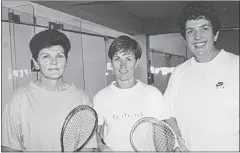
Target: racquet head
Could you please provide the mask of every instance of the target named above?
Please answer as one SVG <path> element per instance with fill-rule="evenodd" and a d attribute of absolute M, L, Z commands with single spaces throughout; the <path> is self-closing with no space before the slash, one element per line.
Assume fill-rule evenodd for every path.
<path fill-rule="evenodd" d="M 97 127 L 98 117 L 97 119 L 97 114 L 94 109 L 88 106 L 84 105 L 80 105 L 72 110 L 67 116 L 61 130 L 61 139 L 60 137 L 61 145 L 61 150 L 62 152 L 66 151 L 77 152 L 79 151 L 85 146 L 95 133 Z"/>
<path fill-rule="evenodd" d="M 176 140 L 176 136 L 171 127 L 162 121 L 155 118 L 150 117 L 146 117 L 137 121 L 134 125 L 131 131 L 130 136 L 130 142 L 132 146 L 135 151 L 165 151 L 170 152 L 174 151 L 177 142 Z"/>

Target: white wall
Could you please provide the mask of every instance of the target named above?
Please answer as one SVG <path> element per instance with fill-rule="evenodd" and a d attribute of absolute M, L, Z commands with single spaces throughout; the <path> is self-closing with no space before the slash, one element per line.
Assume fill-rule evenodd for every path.
<path fill-rule="evenodd" d="M 126 33 L 119 32 L 115 30 L 108 28 L 92 22 L 70 15 L 66 13 L 55 10 L 41 5 L 37 4 L 33 2 L 25 1 L 2 1 L 2 5 L 3 7 L 12 8 L 15 10 L 16 10 L 28 13 L 33 14 L 33 6 L 35 15 L 36 16 L 44 17 L 50 19 L 54 21 L 60 21 L 60 22 L 79 27 L 81 27 L 84 32 L 90 32 L 105 35 L 107 34 L 109 36 L 116 37 Z"/>
<path fill-rule="evenodd" d="M 156 51 L 160 51 L 173 54 L 176 55 L 180 55 L 186 57 L 186 46 L 184 40 L 180 34 L 181 33 L 172 33 L 170 34 L 165 34 L 155 35 L 149 36 L 149 38 L 150 48 L 155 50 Z"/>
<path fill-rule="evenodd" d="M 149 49 L 148 37 L 145 35 L 134 35 L 136 36 L 132 37 L 134 39 L 138 42 L 141 47 L 142 51 L 142 55 L 139 61 L 138 66 L 135 73 L 136 77 L 136 79 L 140 79 L 142 82 L 147 83 L 148 80 L 147 79 L 148 65 L 147 67 L 148 59 L 148 47 Z"/>

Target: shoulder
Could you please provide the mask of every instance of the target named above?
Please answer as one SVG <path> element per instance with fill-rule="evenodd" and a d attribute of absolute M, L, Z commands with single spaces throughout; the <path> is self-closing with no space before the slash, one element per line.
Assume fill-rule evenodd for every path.
<path fill-rule="evenodd" d="M 183 63 L 175 67 L 171 74 L 170 78 L 174 79 L 172 78 L 179 78 L 183 73 L 184 75 L 184 71 L 185 73 L 190 66 L 191 68 L 191 62 L 193 59 L 192 60 L 193 57 L 189 59 Z"/>
<path fill-rule="evenodd" d="M 191 66 L 191 62 L 193 58 L 193 57 L 187 60 L 183 63 L 179 65 L 174 68 L 173 73 L 177 74 L 178 72 L 178 74 L 183 72 L 188 68 Z"/>
<path fill-rule="evenodd" d="M 231 64 L 231 65 L 239 67 L 239 55 L 235 55 L 235 54 L 228 52 L 224 52 L 226 53 L 226 56 L 228 56 L 229 61 L 228 59 L 229 64 Z"/>
<path fill-rule="evenodd" d="M 238 72 L 239 74 L 239 56 L 232 53 L 226 51 L 222 49 L 221 52 L 221 59 L 218 64 L 223 68 L 224 67 L 228 72 L 229 73 L 237 73 L 239 76 Z"/>
<path fill-rule="evenodd" d="M 74 92 L 68 92 L 74 94 L 71 96 L 76 97 L 81 100 L 81 104 L 88 105 L 92 106 L 92 102 L 89 96 L 82 90 L 78 88 L 73 84 L 72 87 Z"/>
<path fill-rule="evenodd" d="M 94 99 L 98 99 L 99 98 L 104 97 L 110 94 L 110 91 L 111 93 L 113 89 L 112 88 L 112 84 L 111 84 L 106 87 L 102 89 L 95 94 Z"/>
<path fill-rule="evenodd" d="M 152 85 L 146 84 L 142 82 L 138 82 L 140 83 L 142 88 L 144 92 L 144 93 L 148 94 L 149 92 L 152 96 L 152 94 L 158 94 L 162 95 L 161 91 L 159 89 Z"/>
<path fill-rule="evenodd" d="M 27 84 L 29 85 L 25 85 L 16 89 L 17 90 L 14 90 L 12 97 L 12 99 L 19 98 L 25 98 L 26 96 L 26 94 L 27 92 L 32 90 L 31 87 L 31 83 Z"/>
<path fill-rule="evenodd" d="M 110 100 L 112 96 L 111 92 L 114 90 L 110 87 L 112 86 L 110 85 L 106 87 L 97 92 L 93 98 L 93 104 L 95 109 L 100 110 L 98 109 L 103 109 L 104 106 L 106 106 L 109 100 L 109 98 Z"/>
<path fill-rule="evenodd" d="M 228 52 L 226 52 L 226 56 L 228 56 L 226 63 L 225 62 L 227 72 L 229 75 L 232 81 L 235 80 L 233 81 L 237 81 L 239 82 L 239 56 Z M 238 82 L 236 85 L 239 87 L 238 84 Z"/>
<path fill-rule="evenodd" d="M 88 96 L 83 90 L 78 88 L 74 85 L 73 84 L 73 89 L 75 93 L 82 97 L 88 97 Z"/>
<path fill-rule="evenodd" d="M 11 100 L 6 104 L 6 108 L 7 107 L 10 109 L 19 109 L 25 107 L 27 104 L 27 97 L 26 93 L 29 89 L 30 91 L 30 87 L 29 85 L 25 85 L 25 86 L 20 87 L 14 90 L 13 94 L 12 95 Z"/>

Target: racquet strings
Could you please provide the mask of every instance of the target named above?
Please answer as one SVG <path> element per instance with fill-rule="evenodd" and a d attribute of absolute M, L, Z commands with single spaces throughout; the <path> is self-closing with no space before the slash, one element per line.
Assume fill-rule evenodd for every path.
<path fill-rule="evenodd" d="M 75 151 L 79 148 L 83 146 L 84 144 L 89 138 L 92 134 L 93 131 L 95 127 L 96 117 L 93 111 L 92 111 L 88 109 L 83 109 L 76 112 L 74 113 L 76 114 L 72 114 L 70 118 L 68 118 L 68 122 L 65 126 L 64 128 L 63 139 L 62 138 L 63 143 L 64 151 Z"/>
<path fill-rule="evenodd" d="M 175 142 L 175 138 L 173 133 L 171 129 L 166 125 L 160 121 L 148 120 L 150 119 L 146 120 L 142 120 L 141 122 L 138 122 L 132 132 L 131 141 L 133 148 L 137 151 L 172 151 L 174 150 Z"/>
<path fill-rule="evenodd" d="M 154 122 L 152 123 L 153 129 L 153 139 L 155 150 L 156 151 L 173 151 L 175 146 L 175 137 L 171 129 L 166 125 L 160 122 Z"/>

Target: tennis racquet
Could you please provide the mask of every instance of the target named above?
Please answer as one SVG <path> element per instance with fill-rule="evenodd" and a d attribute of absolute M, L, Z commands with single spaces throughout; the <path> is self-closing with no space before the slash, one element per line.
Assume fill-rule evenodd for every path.
<path fill-rule="evenodd" d="M 72 110 L 67 116 L 64 123 L 62 127 L 60 140 L 61 142 L 61 150 L 62 152 L 66 151 L 77 152 L 81 150 L 88 142 L 92 137 L 94 135 L 97 128 L 98 121 L 97 114 L 94 109 L 88 106 L 84 105 L 80 105 Z"/>
<path fill-rule="evenodd" d="M 176 136 L 174 132 L 171 127 L 164 122 L 155 118 L 149 117 L 145 117 L 141 119 L 140 119 L 136 122 L 132 128 L 130 135 L 130 142 L 132 146 L 135 151 L 163 151 L 174 152 L 177 147 L 181 150 L 180 146 L 178 145 Z"/>

